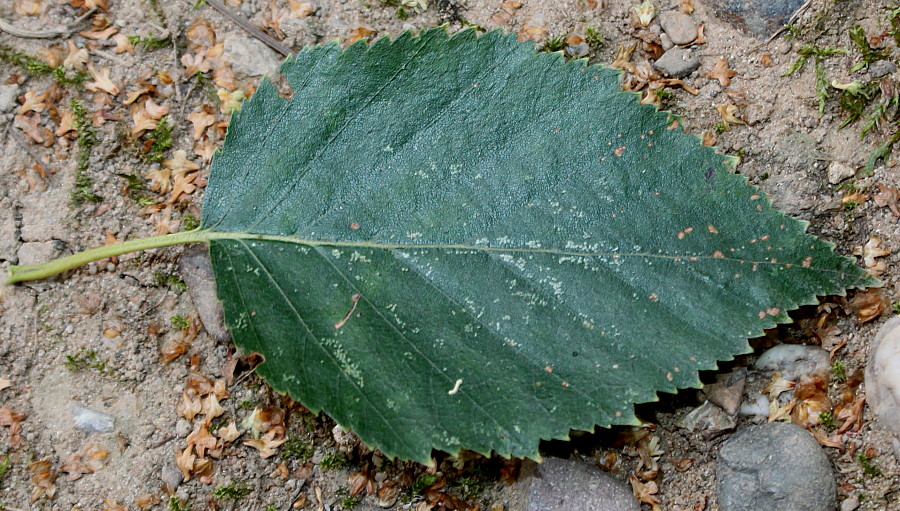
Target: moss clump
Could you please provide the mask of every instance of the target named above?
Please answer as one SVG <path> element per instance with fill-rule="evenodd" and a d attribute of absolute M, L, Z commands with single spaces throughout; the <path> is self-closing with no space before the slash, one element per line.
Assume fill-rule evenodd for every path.
<path fill-rule="evenodd" d="M 213 497 L 219 499 L 238 500 L 250 494 L 252 490 L 244 483 L 235 483 L 233 482 L 226 485 L 220 486 L 214 489 L 213 493 Z"/>
<path fill-rule="evenodd" d="M 82 103 L 76 99 L 71 99 L 70 105 L 73 115 L 77 139 L 78 152 L 76 156 L 76 166 L 75 183 L 72 198 L 74 204 L 80 205 L 86 202 L 100 203 L 103 199 L 92 191 L 93 183 L 87 172 L 92 148 L 97 144 L 96 131 L 87 115 L 87 111 Z"/>
<path fill-rule="evenodd" d="M 42 60 L 17 51 L 10 47 L 5 45 L 0 45 L 0 61 L 19 67 L 28 74 L 36 77 L 48 75 L 52 75 L 57 82 L 64 87 L 74 86 L 81 87 L 87 79 L 87 75 L 81 72 L 76 72 L 69 74 L 62 66 L 52 67 Z"/>

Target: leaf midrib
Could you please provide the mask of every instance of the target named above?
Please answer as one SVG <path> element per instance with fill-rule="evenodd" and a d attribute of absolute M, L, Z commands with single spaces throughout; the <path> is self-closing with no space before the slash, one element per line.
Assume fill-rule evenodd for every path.
<path fill-rule="evenodd" d="M 191 240 L 197 242 L 228 241 L 256 241 L 288 243 L 312 248 L 325 247 L 353 249 L 396 250 L 402 251 L 423 250 L 466 251 L 492 253 L 526 254 L 531 255 L 538 254 L 565 257 L 580 257 L 591 258 L 606 257 L 615 259 L 620 258 L 643 258 L 673 261 L 718 261 L 806 270 L 823 273 L 844 274 L 847 270 L 833 270 L 814 267 L 804 267 L 795 263 L 787 262 L 757 261 L 726 256 L 687 254 L 672 255 L 661 253 L 637 252 L 594 252 L 576 251 L 551 248 L 503 247 L 484 245 L 458 244 L 444 244 L 390 243 L 367 241 L 347 241 L 300 238 L 291 236 L 243 232 L 232 232 L 205 230 L 195 231 L 196 239 Z"/>

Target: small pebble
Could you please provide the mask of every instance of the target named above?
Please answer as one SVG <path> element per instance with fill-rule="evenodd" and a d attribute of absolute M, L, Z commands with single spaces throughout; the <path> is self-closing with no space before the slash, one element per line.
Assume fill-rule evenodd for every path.
<path fill-rule="evenodd" d="M 869 65 L 867 71 L 872 78 L 880 78 L 893 73 L 897 71 L 897 66 L 893 62 L 886 60 L 880 60 Z"/>
<path fill-rule="evenodd" d="M 694 56 L 691 51 L 676 47 L 673 47 L 662 55 L 657 61 L 653 63 L 653 67 L 670 77 L 681 78 L 688 76 L 699 67 L 700 63 L 698 59 Z"/>
<path fill-rule="evenodd" d="M 71 405 L 69 409 L 75 422 L 75 427 L 80 430 L 88 434 L 95 433 L 108 433 L 114 430 L 114 416 L 77 405 Z"/>
<path fill-rule="evenodd" d="M 831 184 L 837 184 L 846 179 L 854 177 L 855 173 L 855 169 L 839 161 L 833 161 L 829 166 L 827 172 L 828 182 Z"/>
<path fill-rule="evenodd" d="M 8 85 L 0 85 L 0 112 L 5 112 L 12 111 L 16 105 L 16 99 L 19 95 L 18 86 L 14 84 Z"/>
<path fill-rule="evenodd" d="M 860 504 L 860 500 L 858 496 L 854 494 L 844 500 L 841 504 L 841 511 L 854 511 L 859 508 Z"/>
<path fill-rule="evenodd" d="M 797 380 L 800 376 L 808 374 L 817 374 L 824 377 L 828 377 L 831 365 L 829 353 L 825 350 L 816 346 L 782 344 L 771 348 L 761 355 L 755 364 L 755 368 L 768 372 L 780 372 L 783 378 L 793 381 Z"/>
<path fill-rule="evenodd" d="M 191 433 L 192 429 L 190 422 L 183 418 L 181 418 L 176 422 L 175 429 L 175 434 L 179 437 L 183 438 L 188 436 Z"/>
<path fill-rule="evenodd" d="M 182 482 L 183 475 L 176 466 L 170 463 L 166 463 L 162 468 L 160 477 L 161 481 L 167 485 L 170 490 L 175 490 Z"/>
<path fill-rule="evenodd" d="M 698 34 L 698 26 L 691 16 L 678 12 L 669 11 L 661 14 L 659 18 L 659 22 L 663 30 L 675 45 L 685 45 L 689 44 L 695 40 Z"/>

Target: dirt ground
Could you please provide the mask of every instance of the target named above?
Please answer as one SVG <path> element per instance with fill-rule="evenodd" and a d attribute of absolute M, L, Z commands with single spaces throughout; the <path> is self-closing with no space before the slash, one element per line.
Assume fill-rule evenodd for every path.
<path fill-rule="evenodd" d="M 325 417 L 316 417 L 272 391 L 248 369 L 254 361 L 239 357 L 228 339 L 201 325 L 177 264 L 184 248 L 170 248 L 100 261 L 50 280 L 0 288 L 0 509 L 364 509 L 394 503 L 394 509 L 510 509 L 519 462 L 474 456 L 454 460 L 436 452 L 439 472 L 433 476 L 421 465 L 387 460 L 365 448 Z M 19 29 L 41 31 L 72 25 L 85 11 L 96 10 L 73 31 L 51 39 L 22 38 L 0 30 L 0 81 L 16 102 L 0 116 L 0 264 L 38 262 L 118 240 L 177 231 L 198 219 L 209 160 L 227 125 L 229 103 L 253 92 L 261 73 L 272 70 L 282 58 L 210 6 L 179 0 L 8 0 L 0 3 L 0 17 Z M 856 24 L 889 62 L 900 56 L 889 19 L 894 5 L 886 0 L 811 0 L 789 29 L 770 41 L 741 32 L 713 9 L 714 2 L 670 0 L 656 3 L 659 10 L 692 10 L 691 17 L 703 25 L 702 38 L 691 45 L 701 67 L 662 93 L 641 93 L 682 117 L 683 128 L 742 161 L 736 169 L 768 194 L 776 206 L 810 223 L 810 231 L 834 243 L 841 254 L 866 251 L 866 264 L 885 284 L 881 291 L 824 298 L 822 307 L 797 312 L 798 323 L 755 341 L 759 349 L 781 342 L 823 344 L 844 367 L 847 378 L 833 378 L 826 391 L 832 403 L 846 405 L 834 428 L 814 425 L 834 466 L 841 500 L 857 498 L 863 510 L 900 510 L 900 476 L 890 440 L 866 406 L 854 417 L 851 407 L 867 390 L 858 378 L 866 364 L 870 341 L 900 297 L 900 227 L 889 189 L 900 185 L 900 172 L 893 157 L 878 160 L 869 174 L 865 167 L 874 150 L 898 130 L 893 110 L 863 137 L 859 135 L 893 82 L 890 73 L 876 80 L 869 69 L 850 71 L 863 57 L 849 33 Z M 582 36 L 568 41 L 571 53 L 586 51 L 592 63 L 610 64 L 635 42 L 640 43 L 627 60 L 625 86 L 641 92 L 661 86 L 647 62 L 658 55 L 658 25 L 637 28 L 633 1 L 502 2 L 498 0 L 392 2 L 347 0 L 230 0 L 226 5 L 292 49 L 339 40 L 344 43 L 446 24 L 451 32 L 470 26 L 512 30 L 544 47 L 558 36 Z M 655 499 L 666 510 L 715 510 L 715 452 L 727 435 L 687 430 L 675 425 L 703 402 L 698 391 L 687 391 L 638 408 L 649 427 L 573 435 L 573 441 L 546 443 L 546 454 L 579 457 L 611 471 L 625 481 L 634 475 L 648 510 Z M 858 121 L 841 128 L 849 114 L 832 83 L 876 83 Z M 805 47 L 819 49 L 825 100 L 820 116 L 815 56 L 790 76 L 785 76 Z M 114 416 L 114 427 L 105 428 L 106 415 L 94 415 L 95 433 L 75 424 L 86 409 Z M 16 58 L 13 53 L 39 58 L 50 69 L 60 66 L 62 78 Z M 753 362 L 750 355 L 722 366 L 721 374 Z M 81 71 L 87 78 L 81 86 L 66 81 Z M 254 444 L 249 428 L 262 432 Z"/>

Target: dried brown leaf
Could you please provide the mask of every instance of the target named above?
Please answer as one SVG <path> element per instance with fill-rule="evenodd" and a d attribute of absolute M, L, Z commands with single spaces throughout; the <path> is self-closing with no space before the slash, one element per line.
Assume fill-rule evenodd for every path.
<path fill-rule="evenodd" d="M 215 28 L 213 24 L 204 18 L 197 18 L 186 32 L 186 36 L 189 50 L 196 52 L 200 50 L 205 50 L 217 44 L 217 38 Z"/>
<path fill-rule="evenodd" d="M 216 119 L 214 114 L 203 111 L 198 111 L 187 115 L 186 117 L 193 125 L 193 140 L 196 141 L 202 137 L 208 127 L 214 124 Z"/>
<path fill-rule="evenodd" d="M 719 58 L 716 63 L 713 69 L 707 71 L 707 78 L 718 80 L 721 86 L 728 86 L 731 84 L 731 80 L 736 74 L 729 66 L 728 62 L 723 58 Z"/>
<path fill-rule="evenodd" d="M 898 200 L 900 200 L 900 188 L 886 186 L 880 183 L 876 183 L 879 191 L 873 198 L 875 204 L 880 207 L 888 207 L 890 210 L 894 220 L 900 219 L 900 206 L 898 206 Z"/>
<path fill-rule="evenodd" d="M 34 91 L 28 91 L 23 95 L 24 100 L 18 111 L 19 114 L 24 114 L 28 112 L 43 112 L 47 107 L 46 103 L 44 102 L 48 95 L 46 92 L 38 93 Z"/>
<path fill-rule="evenodd" d="M 361 26 L 359 26 L 351 30 L 346 40 L 347 45 L 353 44 L 361 39 L 367 38 L 375 34 L 377 31 Z"/>
<path fill-rule="evenodd" d="M 191 422 L 195 416 L 200 413 L 202 407 L 202 403 L 200 398 L 193 396 L 192 397 L 188 391 L 182 391 L 182 402 L 178 407 L 178 414 Z"/>
<path fill-rule="evenodd" d="M 115 54 L 129 53 L 134 56 L 135 50 L 133 45 L 126 35 L 121 34 L 117 34 L 112 38 L 116 42 L 116 46 L 113 50 Z"/>
<path fill-rule="evenodd" d="M 139 509 L 143 511 L 151 508 L 156 505 L 160 504 L 161 500 L 159 496 L 152 494 L 148 493 L 135 497 L 134 503 Z"/>
<path fill-rule="evenodd" d="M 273 430 L 268 433 L 259 439 L 245 439 L 243 444 L 258 450 L 261 458 L 265 459 L 270 457 L 275 454 L 277 448 L 287 441 L 287 438 L 275 439 L 277 431 Z"/>
<path fill-rule="evenodd" d="M 207 424 L 204 422 L 196 423 L 194 430 L 186 439 L 186 444 L 188 448 L 193 447 L 198 457 L 202 458 L 206 456 L 207 450 L 215 449 L 217 445 L 218 439 L 209 432 Z"/>
<path fill-rule="evenodd" d="M 878 237 L 871 237 L 867 243 L 863 247 L 858 246 L 854 249 L 853 254 L 863 257 L 864 263 L 867 268 L 875 267 L 876 263 L 875 258 L 887 256 L 891 253 L 888 249 L 881 248 L 883 241 Z"/>
<path fill-rule="evenodd" d="M 176 457 L 176 463 L 183 476 L 183 482 L 189 481 L 193 473 L 194 463 L 196 456 L 194 455 L 192 446 L 187 446 L 180 455 Z"/>
<path fill-rule="evenodd" d="M 68 54 L 62 64 L 64 68 L 69 70 L 84 71 L 89 61 L 89 54 L 87 49 L 77 47 L 72 40 L 67 41 L 68 49 Z"/>
<path fill-rule="evenodd" d="M 88 67 L 88 71 L 94 80 L 85 83 L 85 89 L 91 92 L 105 92 L 114 96 L 118 95 L 119 89 L 110 79 L 111 70 L 105 67 L 98 71 L 89 62 Z"/>
<path fill-rule="evenodd" d="M 871 321 L 881 316 L 885 311 L 890 310 L 890 300 L 881 289 L 874 288 L 861 293 L 857 293 L 849 303 L 850 307 L 856 315 L 859 322 L 864 323 Z"/>
<path fill-rule="evenodd" d="M 32 474 L 31 481 L 34 486 L 30 502 L 33 504 L 42 497 L 53 498 L 56 492 L 55 482 L 57 475 L 52 469 L 52 465 L 48 457 L 44 459 L 32 462 L 28 465 L 28 469 Z"/>
<path fill-rule="evenodd" d="M 60 472 L 67 473 L 67 481 L 76 481 L 86 474 L 92 474 L 94 471 L 86 465 L 82 463 L 80 454 L 73 454 L 68 459 L 60 468 Z"/>
<path fill-rule="evenodd" d="M 227 426 L 221 427 L 216 431 L 216 435 L 224 442 L 229 443 L 235 441 L 241 434 L 236 425 L 236 423 L 232 418 Z"/>
<path fill-rule="evenodd" d="M 716 105 L 716 109 L 727 126 L 734 125 L 743 125 L 747 123 L 738 117 L 739 108 L 733 104 Z"/>

